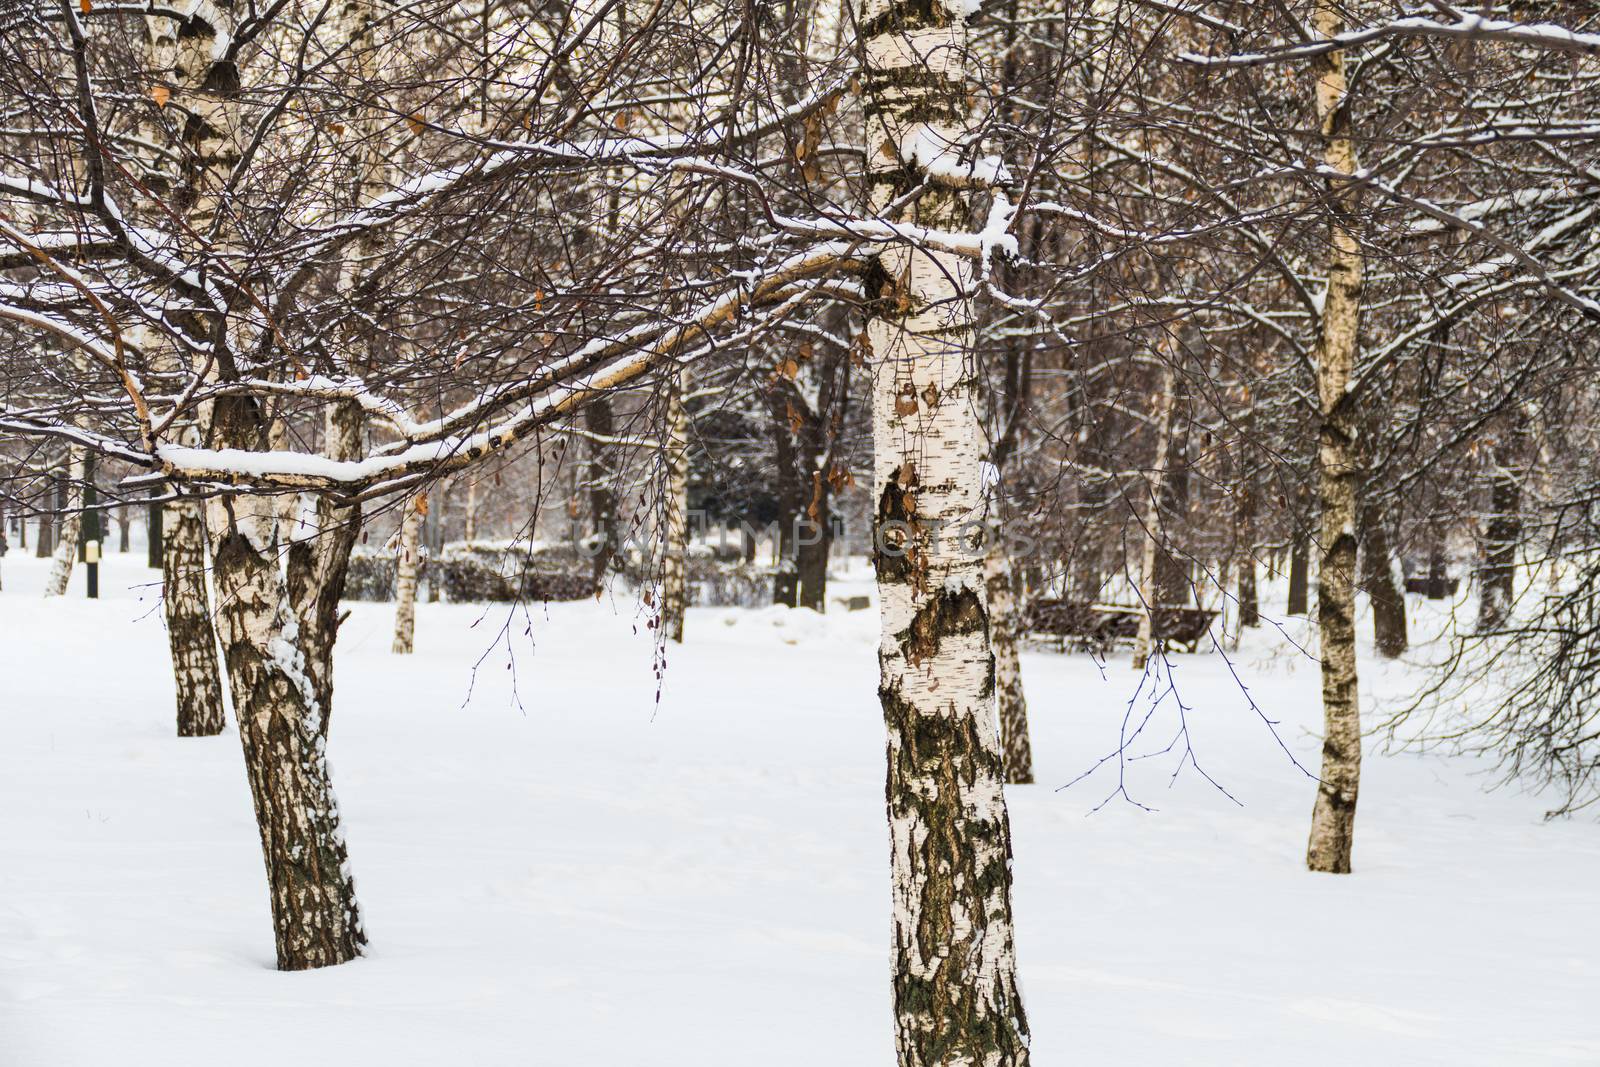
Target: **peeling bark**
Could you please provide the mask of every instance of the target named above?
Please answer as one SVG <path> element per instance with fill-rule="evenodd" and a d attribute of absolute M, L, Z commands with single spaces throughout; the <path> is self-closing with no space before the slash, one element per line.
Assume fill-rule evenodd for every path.
<path fill-rule="evenodd" d="M 891 832 L 894 992 L 898 1063 L 905 1067 L 1027 1064 L 1029 1031 L 1017 983 L 1011 907 L 1010 835 L 1002 783 L 1004 762 L 993 724 L 995 677 L 981 535 L 962 527 L 985 519 L 980 467 L 985 440 L 976 408 L 972 346 L 971 262 L 946 254 L 893 245 L 881 254 L 882 288 L 867 331 L 876 360 L 873 396 L 876 568 L 881 611 L 880 698 L 888 735 L 887 807 Z M 881 209 L 922 180 L 900 148 L 911 134 L 957 143 L 969 129 L 966 24 L 945 5 L 866 0 L 858 24 L 863 38 L 867 156 L 875 206 Z M 972 207 L 966 190 L 943 188 L 925 193 L 900 214 L 901 221 L 954 230 L 966 228 Z"/>

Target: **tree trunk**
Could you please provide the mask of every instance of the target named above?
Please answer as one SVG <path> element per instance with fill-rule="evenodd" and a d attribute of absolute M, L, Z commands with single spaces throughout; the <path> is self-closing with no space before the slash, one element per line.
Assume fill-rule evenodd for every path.
<path fill-rule="evenodd" d="M 1360 509 L 1361 577 L 1363 587 L 1367 590 L 1373 611 L 1376 652 L 1387 659 L 1403 655 L 1408 646 L 1406 607 L 1403 593 L 1395 579 L 1388 536 L 1387 519 L 1380 506 L 1363 504 Z"/>
<path fill-rule="evenodd" d="M 418 499 L 405 501 L 399 539 L 397 566 L 395 632 L 391 651 L 396 654 L 411 654 L 414 650 L 414 636 L 420 530 L 424 500 Z"/>
<path fill-rule="evenodd" d="M 146 506 L 147 548 L 147 567 L 151 569 L 160 569 L 164 567 L 163 558 L 163 505 L 159 503 L 151 503 Z"/>
<path fill-rule="evenodd" d="M 327 584 L 337 569 L 315 549 L 322 546 L 347 558 L 351 541 L 328 529 L 321 533 L 333 543 L 323 546 L 296 541 L 284 571 L 272 551 L 276 518 L 270 497 L 222 495 L 208 502 L 207 527 L 211 543 L 222 641 L 268 878 L 279 970 L 300 970 L 343 963 L 359 955 L 365 942 L 326 756 L 332 638 L 325 619 Z M 254 399 L 224 396 L 215 403 L 214 447 L 260 447 L 265 437 L 264 421 Z"/>
<path fill-rule="evenodd" d="M 1497 630 L 1507 621 L 1514 600 L 1516 552 L 1522 537 L 1521 500 L 1522 471 L 1518 467 L 1513 448 L 1502 445 L 1492 452 L 1494 465 L 1490 477 L 1490 514 L 1483 546 L 1483 561 L 1480 573 L 1480 603 L 1478 630 L 1483 633 Z"/>
<path fill-rule="evenodd" d="M 688 420 L 683 398 L 688 385 L 687 369 L 675 373 L 667 383 L 665 471 L 664 530 L 661 615 L 665 636 L 675 642 L 682 643 L 687 603 L 688 493 Z"/>
<path fill-rule="evenodd" d="M 57 502 L 59 510 L 56 528 L 57 537 L 51 567 L 47 577 L 44 593 L 46 597 L 62 596 L 67 592 L 73 567 L 79 553 L 82 523 L 81 501 L 85 470 L 85 456 L 82 448 L 72 447 L 69 451 L 69 474 L 65 482 L 65 501 L 60 490 L 64 484 L 58 482 Z"/>
<path fill-rule="evenodd" d="M 1309 608 L 1309 564 L 1307 540 L 1303 534 L 1296 533 L 1292 541 L 1289 564 L 1289 579 L 1287 613 L 1291 615 L 1307 615 Z"/>
<path fill-rule="evenodd" d="M 424 573 L 427 579 L 429 602 L 438 602 L 441 596 L 443 567 L 441 557 L 445 542 L 445 527 L 448 503 L 451 497 L 451 482 L 440 482 L 433 496 L 424 524 L 423 538 L 429 549 L 430 558 Z"/>
<path fill-rule="evenodd" d="M 337 600 L 359 522 L 359 510 L 318 499 L 316 529 L 296 533 L 281 561 L 274 501 L 268 496 L 222 494 L 208 500 L 205 527 L 211 550 L 220 635 L 268 878 L 279 969 L 296 971 L 354 959 L 365 942 L 326 759 L 333 640 L 337 630 Z M 228 5 L 211 5 L 203 18 L 146 17 L 155 76 L 176 87 L 170 105 L 184 111 L 189 152 L 185 187 L 173 201 L 194 233 L 220 233 L 217 243 L 225 247 L 230 238 L 220 196 L 242 153 L 239 66 L 219 40 L 230 40 L 238 14 Z M 261 450 L 269 440 L 269 415 L 253 397 L 222 396 L 213 402 L 211 425 L 201 429 L 211 447 Z M 350 428 L 361 425 L 353 404 L 336 404 L 329 413 L 328 458 L 349 459 Z M 206 319 L 206 333 L 227 341 L 227 322 Z"/>
<path fill-rule="evenodd" d="M 1259 598 L 1257 584 L 1256 561 L 1252 550 L 1248 548 L 1238 558 L 1239 569 L 1238 584 L 1239 616 L 1239 628 L 1260 626 Z"/>
<path fill-rule="evenodd" d="M 1237 592 L 1238 598 L 1238 631 L 1235 636 L 1236 641 L 1244 627 L 1259 627 L 1260 618 L 1256 552 L 1257 518 L 1256 490 L 1248 474 L 1244 474 L 1244 484 L 1237 497 L 1235 515 L 1235 554 L 1239 568 Z"/>
<path fill-rule="evenodd" d="M 1031 784 L 1034 780 L 1025 693 L 1022 682 L 1017 642 L 1020 626 L 1019 578 L 1009 555 L 999 543 L 989 549 L 986 560 L 986 584 L 989 602 L 990 628 L 995 665 L 995 689 L 1006 783 Z"/>
<path fill-rule="evenodd" d="M 903 1067 L 1006 1067 L 1028 1063 L 1028 1029 L 1017 983 L 1011 907 L 1010 834 L 1002 784 L 1003 760 L 994 728 L 994 670 L 981 547 L 955 530 L 984 513 L 980 468 L 985 441 L 975 404 L 970 262 L 949 254 L 893 244 L 881 252 L 882 284 L 867 331 L 877 363 L 873 390 L 875 557 L 882 627 L 880 696 L 888 734 L 887 806 L 891 830 L 894 979 L 898 1063 Z M 907 141 L 958 143 L 969 127 L 966 25 L 949 5 L 866 0 L 858 24 L 865 48 L 866 139 L 873 203 L 879 210 L 923 183 Z M 936 187 L 899 212 L 898 220 L 955 231 L 969 225 L 970 193 Z"/>
<path fill-rule="evenodd" d="M 205 548 L 206 534 L 203 506 L 195 501 L 178 501 L 161 508 L 162 538 L 163 602 L 174 675 L 178 737 L 217 736 L 225 726 L 224 704 L 216 646 L 217 640 L 207 596 Z"/>
<path fill-rule="evenodd" d="M 820 471 L 813 471 L 811 491 L 802 536 L 798 537 L 795 552 L 795 575 L 798 593 L 798 606 L 824 613 L 826 609 L 827 572 L 832 543 L 830 487 Z"/>
<path fill-rule="evenodd" d="M 1189 431 L 1186 423 L 1182 429 L 1172 427 L 1168 432 L 1169 441 L 1159 477 L 1157 520 L 1161 543 L 1155 566 L 1155 604 L 1162 606 L 1187 606 L 1194 594 L 1189 555 L 1182 545 L 1188 522 L 1190 473 L 1189 468 Z"/>
<path fill-rule="evenodd" d="M 298 623 L 300 641 L 306 651 L 306 671 L 322 716 L 322 730 L 325 735 L 332 704 L 332 655 L 340 619 L 340 604 L 352 549 L 361 531 L 361 512 L 358 505 L 341 504 L 328 495 L 315 498 L 315 536 L 298 539 L 288 547 L 283 567 L 290 604 Z M 358 454 L 363 426 L 362 410 L 352 402 L 330 403 L 325 410 L 325 451 L 329 459 L 346 461 Z"/>
<path fill-rule="evenodd" d="M 48 558 L 53 555 L 59 522 L 56 517 L 65 509 L 66 495 L 64 480 L 60 474 L 50 475 L 45 491 L 46 511 L 40 514 L 35 554 L 37 558 Z M 53 495 L 55 508 L 52 511 L 49 501 Z"/>
<path fill-rule="evenodd" d="M 596 589 L 600 588 L 614 561 L 620 541 L 620 532 L 617 528 L 617 501 L 612 474 L 606 468 L 605 446 L 592 440 L 587 444 L 589 463 L 586 473 L 591 534 L 597 541 L 591 561 L 593 579 Z M 586 427 L 590 432 L 608 438 L 614 433 L 614 416 L 610 399 L 601 399 L 587 406 L 584 413 Z"/>
<path fill-rule="evenodd" d="M 128 505 L 122 505 L 115 510 L 115 517 L 118 528 L 118 552 L 125 554 L 130 550 L 130 530 L 132 519 Z"/>
<path fill-rule="evenodd" d="M 1318 577 L 1318 617 L 1325 725 L 1322 766 L 1307 851 L 1307 864 L 1312 871 L 1349 873 L 1359 781 L 1361 740 L 1354 619 L 1358 462 L 1347 388 L 1357 352 L 1363 280 L 1363 254 L 1351 229 L 1358 193 L 1346 180 L 1336 178 L 1329 181 L 1332 212 L 1327 285 L 1315 358 L 1321 413 L 1319 440 L 1319 482 L 1321 537 Z M 1329 172 L 1348 176 L 1357 170 L 1356 152 L 1349 135 L 1343 52 L 1336 51 L 1318 59 L 1317 109 L 1322 125 L 1325 166 Z M 1341 10 L 1328 0 L 1319 0 L 1314 16 L 1314 30 L 1325 39 L 1342 31 Z"/>
<path fill-rule="evenodd" d="M 788 422 L 786 405 L 779 390 L 775 388 L 767 390 L 774 444 L 776 490 L 775 563 L 773 594 L 773 604 L 791 607 L 798 606 L 799 578 L 795 546 L 801 512 L 800 470 L 794 434 Z"/>
<path fill-rule="evenodd" d="M 477 533 L 476 525 L 477 509 L 477 478 L 475 473 L 469 473 L 467 481 L 467 492 L 464 507 L 463 541 L 470 544 L 475 541 Z"/>
<path fill-rule="evenodd" d="M 1143 610 L 1140 617 L 1132 660 L 1133 670 L 1143 671 L 1154 648 L 1154 612 L 1159 600 L 1160 560 L 1165 555 L 1160 545 L 1163 523 L 1160 502 L 1166 494 L 1165 486 L 1168 474 L 1165 468 L 1169 456 L 1175 398 L 1173 374 L 1164 363 L 1160 368 L 1160 382 L 1156 402 L 1157 445 L 1155 454 L 1157 486 L 1147 487 L 1148 499 L 1143 520 L 1139 593 Z"/>

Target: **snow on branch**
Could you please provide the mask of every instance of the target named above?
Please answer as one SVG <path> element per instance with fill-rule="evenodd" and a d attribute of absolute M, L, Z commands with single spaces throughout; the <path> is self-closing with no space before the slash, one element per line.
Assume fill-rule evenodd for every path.
<path fill-rule="evenodd" d="M 1463 11 L 1454 22 L 1442 22 L 1422 14 L 1406 15 L 1381 24 L 1350 30 L 1321 40 L 1277 46 L 1254 52 L 1217 56 L 1183 53 L 1179 57 L 1182 61 L 1209 67 L 1238 68 L 1304 60 L 1386 39 L 1427 37 L 1471 41 L 1482 40 L 1535 46 L 1551 50 L 1600 56 L 1600 34 L 1581 33 L 1553 23 L 1527 23 L 1492 19 Z"/>
<path fill-rule="evenodd" d="M 147 454 L 120 447 L 118 454 L 142 467 L 159 469 L 160 473 L 133 477 L 123 483 L 130 488 L 166 480 L 225 484 L 268 491 L 311 488 L 351 496 L 376 496 L 399 490 L 425 478 L 467 467 L 566 417 L 594 397 L 610 393 L 673 360 L 694 358 L 693 344 L 753 308 L 780 305 L 805 294 L 794 289 L 799 282 L 828 275 L 853 258 L 856 242 L 827 242 L 795 254 L 674 321 L 654 318 L 616 336 L 598 338 L 531 378 L 538 392 L 509 414 L 503 414 L 511 396 L 489 396 L 430 423 L 415 423 L 354 380 L 319 378 L 296 383 L 270 383 L 272 392 L 292 391 L 311 396 L 354 400 L 402 430 L 403 439 L 359 460 L 336 460 L 304 452 L 201 448 L 159 443 Z M 472 433 L 454 429 L 466 425 L 484 426 Z M 238 391 L 246 383 L 230 383 L 229 390 Z"/>

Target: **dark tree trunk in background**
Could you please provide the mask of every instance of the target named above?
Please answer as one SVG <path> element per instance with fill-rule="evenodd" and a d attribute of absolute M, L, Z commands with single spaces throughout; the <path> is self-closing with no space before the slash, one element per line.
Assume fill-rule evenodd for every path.
<path fill-rule="evenodd" d="M 594 553 L 591 559 L 593 581 L 598 589 L 613 565 L 620 537 L 617 527 L 617 503 L 611 474 L 605 468 L 607 450 L 604 444 L 591 440 L 588 445 L 588 468 L 585 473 L 588 486 L 588 506 L 591 537 L 595 539 Z M 586 429 L 594 434 L 610 438 L 614 433 L 614 416 L 610 399 L 601 399 L 586 407 L 584 415 Z"/>
<path fill-rule="evenodd" d="M 774 577 L 773 604 L 795 607 L 798 603 L 799 577 L 795 555 L 796 525 L 802 513 L 802 491 L 794 439 L 787 421 L 787 408 L 780 392 L 774 388 L 768 392 L 775 451 L 777 521 L 776 568 Z"/>
<path fill-rule="evenodd" d="M 1443 541 L 1439 532 L 1436 528 L 1431 531 L 1429 551 L 1427 590 L 1427 598 L 1434 600 L 1444 599 L 1449 595 L 1447 587 L 1448 577 Z"/>
<path fill-rule="evenodd" d="M 160 508 L 162 535 L 158 540 L 162 551 L 163 601 L 174 675 L 177 712 L 177 734 L 184 737 L 213 736 L 222 732 L 226 721 L 215 634 L 208 599 L 205 553 L 206 533 L 202 504 L 190 501 L 177 501 Z"/>
<path fill-rule="evenodd" d="M 813 471 L 810 496 L 795 551 L 798 606 L 825 613 L 827 573 L 833 537 L 830 486 L 821 473 Z"/>
<path fill-rule="evenodd" d="M 1238 599 L 1239 603 L 1239 627 L 1259 627 L 1260 621 L 1259 598 L 1257 584 L 1256 561 L 1252 552 L 1244 552 L 1239 557 Z"/>
<path fill-rule="evenodd" d="M 147 567 L 154 569 L 163 568 L 163 505 L 159 503 L 146 504 L 147 548 Z"/>
<path fill-rule="evenodd" d="M 1396 658 L 1408 649 L 1406 607 L 1403 592 L 1395 579 L 1388 533 L 1387 517 L 1380 506 L 1364 503 L 1360 509 L 1361 581 L 1369 596 L 1373 612 L 1376 650 L 1384 658 Z"/>
<path fill-rule="evenodd" d="M 780 537 L 778 571 L 775 583 L 775 602 L 825 611 L 827 570 L 833 537 L 831 495 L 842 484 L 834 451 L 848 398 L 849 358 L 838 345 L 828 344 L 820 355 L 810 343 L 799 346 L 766 386 L 766 400 L 774 436 Z M 815 387 L 814 403 L 798 385 L 802 370 Z M 836 324 L 844 333 L 844 321 Z"/>
<path fill-rule="evenodd" d="M 1164 606 L 1184 606 L 1190 603 L 1193 593 L 1190 555 L 1185 545 L 1190 495 L 1190 473 L 1189 464 L 1190 438 L 1188 422 L 1178 427 L 1175 414 L 1158 497 L 1161 542 L 1155 562 L 1155 603 Z"/>
<path fill-rule="evenodd" d="M 50 483 L 46 490 L 47 508 L 51 507 L 49 501 L 54 500 L 53 511 L 40 514 L 35 554 L 37 558 L 47 558 L 53 555 L 60 515 L 65 506 L 66 496 L 64 481 L 59 474 L 50 477 Z"/>
<path fill-rule="evenodd" d="M 1308 613 L 1309 591 L 1308 562 L 1308 547 L 1304 535 L 1296 535 L 1292 543 L 1290 557 L 1288 600 L 1287 613 L 1291 615 L 1304 615 Z"/>
<path fill-rule="evenodd" d="M 1260 625 L 1259 595 L 1257 585 L 1255 536 L 1256 538 L 1256 494 L 1253 485 L 1246 484 L 1241 491 L 1237 504 L 1236 515 L 1237 556 L 1239 567 L 1238 590 L 1240 628 Z"/>

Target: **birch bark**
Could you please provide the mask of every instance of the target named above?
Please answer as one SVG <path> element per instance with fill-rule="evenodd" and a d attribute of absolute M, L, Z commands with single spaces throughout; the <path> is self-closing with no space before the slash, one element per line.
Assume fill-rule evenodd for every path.
<path fill-rule="evenodd" d="M 279 969 L 300 970 L 345 962 L 359 954 L 365 941 L 326 758 L 326 735 L 331 687 L 331 657 L 337 602 L 359 512 L 319 500 L 315 544 L 296 540 L 279 562 L 276 507 L 270 497 L 221 495 L 207 503 L 206 532 L 210 542 L 220 634 L 268 878 Z M 189 169 L 178 204 L 194 231 L 210 237 L 214 252 L 226 253 L 235 238 L 221 196 L 241 152 L 239 71 L 219 42 L 231 38 L 237 14 L 232 7 L 200 0 L 187 22 L 153 16 L 149 22 L 155 66 L 173 90 L 169 105 L 181 116 Z M 269 441 L 270 419 L 257 401 L 247 396 L 216 399 L 203 433 L 213 447 L 260 450 Z M 337 410 L 330 414 L 328 451 L 336 458 L 348 458 L 349 425 L 359 420 Z M 195 313 L 224 356 L 235 339 L 218 312 Z"/>
<path fill-rule="evenodd" d="M 405 502 L 399 541 L 397 566 L 395 634 L 391 651 L 397 654 L 411 654 L 414 650 L 415 608 L 416 602 L 421 516 L 418 499 Z"/>
<path fill-rule="evenodd" d="M 1020 622 L 1019 576 L 1009 554 L 1001 544 L 992 546 L 986 557 L 986 584 L 989 602 L 991 638 L 995 664 L 995 688 L 1006 783 L 1011 784 L 1030 784 L 1034 782 L 1026 700 L 1017 645 Z"/>
<path fill-rule="evenodd" d="M 687 601 L 688 481 L 688 420 L 683 398 L 688 384 L 687 368 L 671 375 L 666 400 L 666 434 L 664 495 L 664 537 L 662 579 L 662 623 L 666 638 L 679 643 L 683 641 Z"/>
<path fill-rule="evenodd" d="M 1307 865 L 1313 871 L 1349 873 L 1362 754 L 1354 622 L 1354 587 L 1357 561 L 1356 504 L 1360 463 L 1355 451 L 1356 434 L 1346 390 L 1357 351 L 1363 280 L 1363 255 L 1351 226 L 1359 194 L 1345 178 L 1328 180 L 1333 220 L 1330 225 L 1327 286 L 1315 358 L 1321 414 L 1319 440 L 1320 539 L 1318 617 L 1325 726 L 1322 765 L 1307 852 Z M 1336 175 L 1353 175 L 1359 164 L 1351 137 L 1343 52 L 1335 51 L 1317 60 L 1316 109 L 1321 124 L 1325 168 Z M 1326 0 L 1318 0 L 1312 26 L 1318 35 L 1329 39 L 1343 30 L 1342 9 Z"/>
<path fill-rule="evenodd" d="M 68 589 L 72 571 L 78 554 L 82 522 L 82 488 L 85 470 L 85 454 L 81 448 L 71 447 L 68 454 L 68 472 L 64 505 L 56 521 L 56 538 L 51 567 L 47 575 L 44 593 L 46 598 L 64 596 Z M 58 507 L 63 500 L 58 492 Z"/>
<path fill-rule="evenodd" d="M 867 331 L 877 362 L 873 387 L 875 558 L 881 612 L 880 699 L 886 720 L 893 912 L 894 1000 L 898 1062 L 904 1067 L 1026 1064 L 1029 1032 L 1017 983 L 1012 921 L 1009 825 L 1002 786 L 1003 759 L 993 725 L 994 683 L 980 522 L 985 518 L 980 464 L 985 442 L 976 406 L 970 261 L 906 245 L 889 247 L 881 254 L 881 289 Z M 866 152 L 874 206 L 881 210 L 923 182 L 927 154 L 952 159 L 970 129 L 965 4 L 865 0 L 858 23 L 863 45 Z M 897 220 L 954 231 L 968 228 L 973 207 L 968 190 L 944 184 L 896 211 Z"/>
<path fill-rule="evenodd" d="M 163 576 L 163 607 L 174 674 L 177 736 L 211 736 L 220 733 L 226 723 L 215 628 L 206 586 L 206 550 L 205 509 L 198 501 L 180 501 L 154 506 L 160 522 L 159 558 Z M 202 104 L 212 65 L 209 49 L 215 40 L 215 26 L 209 34 L 202 30 L 186 45 L 181 41 L 178 20 L 153 14 L 144 21 L 151 64 L 158 76 L 171 83 L 173 116 L 188 115 L 182 122 L 184 135 L 200 138 L 209 104 Z M 196 153 L 199 178 L 194 189 L 183 190 L 192 199 L 207 182 L 206 171 L 231 163 L 228 145 L 208 146 L 214 154 Z M 203 429 L 191 425 L 182 431 L 182 444 L 201 444 Z M 152 348 L 161 348 L 153 332 L 136 327 Z M 197 26 L 208 25 L 208 16 L 197 7 Z M 179 356 L 169 353 L 163 359 L 170 365 L 178 364 Z M 165 181 L 151 177 L 165 193 Z"/>
<path fill-rule="evenodd" d="M 214 629 L 206 590 L 205 527 L 202 505 L 191 501 L 177 501 L 164 506 L 162 524 L 163 603 L 175 680 L 178 736 L 215 736 L 225 727 L 224 705 Z"/>
<path fill-rule="evenodd" d="M 358 956 L 365 941 L 326 758 L 327 705 L 320 699 L 298 613 L 273 548 L 277 520 L 270 498 L 222 495 L 208 503 L 220 628 L 268 878 L 279 970 L 300 970 L 341 963 Z M 240 447 L 264 436 L 264 420 L 252 399 L 225 397 L 216 402 L 213 439 L 221 447 Z"/>

